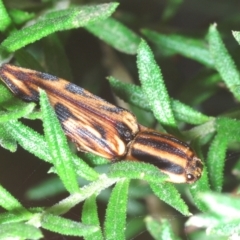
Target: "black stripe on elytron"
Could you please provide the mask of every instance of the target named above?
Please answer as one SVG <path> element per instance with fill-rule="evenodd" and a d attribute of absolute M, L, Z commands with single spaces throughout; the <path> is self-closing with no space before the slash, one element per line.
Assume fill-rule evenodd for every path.
<path fill-rule="evenodd" d="M 1 75 L 5 76 L 5 72 L 9 73 L 15 77 L 13 78 L 15 78 L 19 81 L 29 81 L 31 77 L 30 78 L 30 74 L 23 71 L 16 70 L 14 69 L 10 66 L 6 64 L 1 67 Z"/>
<path fill-rule="evenodd" d="M 108 112 L 113 113 L 119 113 L 123 111 L 127 111 L 127 110 L 120 107 L 114 106 L 110 107 L 105 105 L 101 105 L 101 109 L 102 109 Z"/>
<path fill-rule="evenodd" d="M 132 148 L 131 155 L 138 160 L 143 162 L 152 164 L 162 170 L 170 172 L 176 174 L 182 174 L 185 172 L 184 168 L 179 165 L 176 164 L 167 159 L 163 158 L 159 157 L 161 156 L 151 155 L 151 154 L 144 151 L 139 150 L 134 148 Z"/>
<path fill-rule="evenodd" d="M 116 121 L 114 125 L 115 125 L 115 127 L 121 138 L 121 140 L 123 140 L 127 145 L 134 137 L 133 133 L 132 133 L 127 125 L 119 121 Z"/>
<path fill-rule="evenodd" d="M 62 123 L 70 118 L 75 120 L 76 119 L 77 119 L 73 113 L 64 105 L 60 103 L 56 103 L 54 106 L 54 109 L 60 122 Z"/>
<path fill-rule="evenodd" d="M 48 81 L 59 81 L 59 78 L 53 75 L 46 73 L 36 71 L 36 72 L 33 73 L 33 76 L 35 73 L 37 77 Z"/>
<path fill-rule="evenodd" d="M 105 139 L 107 138 L 107 133 L 105 129 L 99 124 L 95 123 L 92 123 L 93 128 L 98 132 L 99 132 L 102 138 Z"/>
<path fill-rule="evenodd" d="M 28 87 L 28 89 L 31 94 L 30 96 L 24 93 L 21 90 L 17 85 L 13 84 L 12 80 L 7 77 L 1 73 L 0 74 L 2 80 L 8 87 L 13 93 L 21 99 L 28 102 L 38 102 L 39 100 L 39 92 L 35 90 L 30 87 Z"/>
<path fill-rule="evenodd" d="M 89 96 L 85 93 L 84 89 L 78 86 L 73 83 L 68 83 L 65 87 L 66 90 L 74 94 L 76 94 L 89 98 Z"/>
<path fill-rule="evenodd" d="M 98 150 L 98 145 L 105 149 L 107 149 L 107 152 L 111 154 L 115 159 L 116 155 L 116 152 L 115 152 L 109 147 L 108 142 L 106 139 L 96 137 L 96 136 L 86 129 L 82 128 L 77 128 L 77 134 L 83 139 L 87 142 L 89 143 L 89 147 L 96 151 Z M 92 141 L 96 144 L 91 144 L 91 142 Z M 83 145 L 82 147 L 84 147 Z M 81 145 L 80 146 L 81 148 Z"/>
<path fill-rule="evenodd" d="M 159 149 L 163 151 L 168 152 L 168 153 L 176 155 L 180 157 L 185 158 L 188 160 L 192 160 L 191 159 L 186 153 L 186 152 L 180 150 L 170 143 L 163 140 L 154 139 L 142 137 L 137 137 L 134 143 L 138 143 L 143 145 L 145 146 L 149 146 L 155 149 Z M 182 146 L 190 148 L 189 147 L 188 145 L 184 145 Z M 181 142 L 177 142 L 180 144 L 181 144 Z M 145 132 L 144 133 L 145 135 Z"/>
<path fill-rule="evenodd" d="M 144 134 L 150 136 L 148 137 L 154 136 L 158 137 L 160 136 L 162 138 L 169 140 L 173 142 L 189 148 L 189 145 L 187 143 L 180 140 L 169 134 L 163 134 L 159 132 L 153 131 L 144 131 Z"/>

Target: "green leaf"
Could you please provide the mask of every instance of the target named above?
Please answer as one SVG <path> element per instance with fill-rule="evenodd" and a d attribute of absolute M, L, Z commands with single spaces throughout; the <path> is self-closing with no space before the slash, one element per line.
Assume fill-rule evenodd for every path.
<path fill-rule="evenodd" d="M 200 210 L 204 212 L 207 211 L 207 207 L 201 200 L 199 196 L 199 193 L 204 192 L 210 191 L 210 189 L 208 177 L 208 173 L 206 167 L 204 167 L 204 169 L 202 173 L 201 179 L 200 179 L 195 183 L 190 185 L 189 190 L 192 196 L 194 204 Z"/>
<path fill-rule="evenodd" d="M 18 49 L 14 54 L 14 56 L 21 67 L 23 67 L 36 70 L 37 71 L 44 72 L 44 68 L 41 66 L 39 62 L 34 56 L 24 49 Z"/>
<path fill-rule="evenodd" d="M 11 132 L 10 134 L 6 128 L 5 124 L 0 124 L 0 144 L 3 148 L 7 149 L 12 152 L 15 152 L 17 149 L 17 144 L 14 138 L 13 136 L 12 138 Z"/>
<path fill-rule="evenodd" d="M 236 99 L 240 100 L 240 93 L 237 86 L 239 86 L 240 84 L 240 77 L 238 69 L 236 67 L 234 62 L 232 58 L 228 52 L 221 38 L 219 33 L 216 28 L 216 24 L 210 26 L 208 34 L 209 46 L 209 50 L 212 57 L 213 58 L 216 70 L 217 70 L 228 88 L 232 93 Z"/>
<path fill-rule="evenodd" d="M 48 146 L 43 136 L 38 133 L 20 122 L 16 121 L 12 121 L 5 123 L 5 127 L 8 133 L 11 134 L 11 138 L 12 138 L 18 142 L 22 147 L 34 155 L 43 160 L 51 163 L 53 162 L 52 157 L 50 154 Z M 94 180 L 98 178 L 98 173 L 93 169 L 88 166 L 85 162 L 75 155 L 71 153 L 71 158 L 75 169 L 77 174 L 88 180 Z"/>
<path fill-rule="evenodd" d="M 221 223 L 212 227 L 213 228 L 209 228 L 208 233 L 212 235 L 217 235 L 230 237 L 227 239 L 235 239 L 236 236 L 238 240 L 240 233 L 240 226 L 239 219 L 233 221 L 232 221 L 231 221 L 227 223 Z"/>
<path fill-rule="evenodd" d="M 11 19 L 8 14 L 8 12 L 7 12 L 5 7 L 2 1 L 2 0 L 0 2 L 0 32 L 4 32 L 10 25 L 12 21 L 11 20 Z"/>
<path fill-rule="evenodd" d="M 156 240 L 179 240 L 179 239 L 174 233 L 172 227 L 170 223 L 167 219 L 161 219 L 161 221 L 158 221 L 156 220 L 151 217 L 147 217 L 145 220 L 147 228 L 147 229 L 154 238 Z"/>
<path fill-rule="evenodd" d="M 82 188 L 80 193 L 75 193 L 70 195 L 70 196 L 63 200 L 59 203 L 47 209 L 47 212 L 53 213 L 59 215 L 59 214 L 63 214 L 70 210 L 74 206 L 88 198 L 94 194 L 99 193 L 103 190 L 107 188 L 115 183 L 121 179 L 119 178 L 109 178 L 104 174 L 103 174 L 99 176 L 98 180 L 97 180 Z"/>
<path fill-rule="evenodd" d="M 0 227 L 0 233 L 1 239 L 34 239 L 32 240 L 36 239 L 37 240 L 43 237 L 43 236 L 40 230 L 37 228 L 33 226 L 23 223 L 10 223 L 8 224 L 1 224 Z"/>
<path fill-rule="evenodd" d="M 47 67 L 47 72 L 54 75 L 59 76 L 62 78 L 66 79 L 71 82 L 73 78 L 69 64 L 68 58 L 65 52 L 64 47 L 57 34 L 52 34 L 50 35 L 44 39 L 44 49 L 45 63 Z"/>
<path fill-rule="evenodd" d="M 43 160 L 52 163 L 52 158 L 49 152 L 49 148 L 42 135 L 41 135 L 35 131 L 21 123 L 15 120 L 11 120 L 5 124 L 7 130 L 11 135 L 24 149 Z"/>
<path fill-rule="evenodd" d="M 126 219 L 127 203 L 128 197 L 127 199 L 128 194 L 129 180 L 123 179 L 116 184 L 113 190 L 109 200 L 106 212 L 106 218 L 104 224 L 104 231 L 105 239 L 112 240 L 116 240 L 116 239 L 120 240 L 124 240 L 125 239 Z"/>
<path fill-rule="evenodd" d="M 184 215 L 187 216 L 191 215 L 191 213 L 189 211 L 188 207 L 184 201 L 182 199 L 179 193 L 176 189 L 173 184 L 169 183 L 149 183 L 150 186 L 155 195 L 159 197 L 160 199 L 168 204 Z"/>
<path fill-rule="evenodd" d="M 13 210 L 17 210 L 22 212 L 23 213 L 27 213 L 29 212 L 25 209 L 24 208 L 17 199 L 12 196 L 7 190 L 0 185 L 0 197 L 1 195 L 0 202 L 0 206 L 5 209 L 9 211 Z"/>
<path fill-rule="evenodd" d="M 217 134 L 213 140 L 209 149 L 208 155 L 207 158 L 207 164 L 209 173 L 210 181 L 214 190 L 217 191 L 221 191 L 223 183 L 223 177 L 226 155 L 227 147 L 229 142 L 231 142 L 235 141 L 240 142 L 240 121 L 235 120 L 227 118 L 217 118 L 216 122 L 216 126 Z"/>
<path fill-rule="evenodd" d="M 168 180 L 168 176 L 160 172 L 160 170 L 156 167 L 151 164 L 144 163 L 138 162 L 124 161 L 120 161 L 122 162 L 115 163 L 110 166 L 110 171 L 108 175 L 110 177 L 120 177 L 132 179 L 139 179 L 157 183 L 162 182 L 164 182 L 167 178 Z"/>
<path fill-rule="evenodd" d="M 213 189 L 220 192 L 222 190 L 223 180 L 223 174 L 225 158 L 226 157 L 227 145 L 228 142 L 226 138 L 223 134 L 217 134 L 214 138 L 210 146 L 207 157 L 207 163 L 209 175 L 209 179 Z"/>
<path fill-rule="evenodd" d="M 122 52 L 129 54 L 136 54 L 138 46 L 140 42 L 140 37 L 128 28 L 121 23 L 116 20 L 112 18 L 108 18 L 103 21 L 102 21 L 87 25 L 85 28 L 90 32 L 119 51 Z"/>
<path fill-rule="evenodd" d="M 115 10 L 119 3 L 107 3 L 97 5 L 76 7 L 57 11 L 48 13 L 43 17 L 39 19 L 36 23 L 21 30 L 13 32 L 10 36 L 3 41 L 1 45 L 9 52 L 13 52 L 50 34 L 59 31 L 67 30 L 82 27 L 90 23 L 104 19 L 110 16 Z"/>
<path fill-rule="evenodd" d="M 153 31 L 147 29 L 143 29 L 142 32 L 149 40 L 156 44 L 159 48 L 160 49 L 167 49 L 172 51 L 175 53 L 180 54 L 188 58 L 192 59 L 201 63 L 209 67 L 213 67 L 214 65 L 213 60 L 210 55 L 206 47 L 206 43 L 202 40 L 195 39 L 179 35 L 166 35 Z"/>
<path fill-rule="evenodd" d="M 46 93 L 42 90 L 40 90 L 40 104 L 43 116 L 43 122 L 45 137 L 52 157 L 53 163 L 56 169 L 58 174 L 66 188 L 71 193 L 79 191 L 76 173 L 72 160 L 71 153 L 65 136 L 56 115 L 49 102 Z"/>
<path fill-rule="evenodd" d="M 23 117 L 28 115 L 32 113 L 36 105 L 35 103 L 28 103 L 30 104 L 25 104 L 19 109 L 20 108 L 15 108 L 15 110 L 10 112 L 0 111 L 0 123 L 6 122 L 12 120 L 16 120 Z"/>
<path fill-rule="evenodd" d="M 189 81 L 188 82 L 187 84 L 183 85 L 183 89 L 182 87 L 181 90 L 178 95 L 182 102 L 189 103 L 194 106 L 201 106 L 205 101 L 209 99 L 213 96 L 219 91 L 219 87 L 218 87 L 221 82 L 221 79 L 218 73 L 214 72 L 207 70 L 207 69 L 202 71 Z"/>
<path fill-rule="evenodd" d="M 27 199 L 32 200 L 39 200 L 37 201 L 44 199 L 56 196 L 57 194 L 65 192 L 65 190 L 64 186 L 58 177 L 54 177 L 49 179 L 41 181 L 42 182 L 38 184 L 29 189 L 28 190 L 25 195 L 26 195 Z"/>
<path fill-rule="evenodd" d="M 1 108 L 5 103 L 5 105 L 12 101 L 13 97 L 14 98 L 12 93 L 10 91 L 5 85 L 1 84 L 0 85 L 0 92 L 1 92 L 0 96 L 0 100 Z"/>
<path fill-rule="evenodd" d="M 99 230 L 85 237 L 85 240 L 103 240 L 103 236 L 101 231 L 100 224 L 97 211 L 96 197 L 97 196 L 93 195 L 89 198 L 85 200 L 87 201 L 84 202 L 82 214 L 82 222 L 84 223 L 82 224 L 99 226 Z"/>
<path fill-rule="evenodd" d="M 119 97 L 125 101 L 134 105 L 142 109 L 149 111 L 151 111 L 148 102 L 147 102 L 142 90 L 139 86 L 127 83 L 122 82 L 112 77 L 109 77 L 108 79 L 111 86 L 114 91 Z M 210 120 L 211 118 L 195 110 L 189 106 L 184 104 L 177 100 L 171 99 L 171 104 L 173 111 L 175 117 L 179 120 L 187 123 L 194 124 L 202 124 Z"/>
<path fill-rule="evenodd" d="M 232 31 L 232 33 L 234 37 L 238 43 L 239 45 L 240 43 L 240 32 L 238 31 Z"/>
<path fill-rule="evenodd" d="M 20 10 L 15 8 L 16 9 L 9 9 L 9 14 L 11 17 L 11 18 L 16 25 L 20 25 L 34 18 L 35 16 L 35 14 Z"/>
<path fill-rule="evenodd" d="M 224 236 L 231 237 L 238 236 L 240 232 L 239 224 L 240 214 L 240 203 L 238 198 L 225 194 L 216 193 L 210 192 L 200 193 L 199 197 L 203 202 L 207 208 L 206 212 L 204 213 L 193 216 L 187 221 L 186 226 L 194 226 L 204 228 L 206 228 L 206 233 L 215 236 Z"/>
<path fill-rule="evenodd" d="M 99 227 L 90 225 L 86 225 L 79 222 L 77 222 L 61 217 L 53 215 L 48 213 L 49 214 L 44 214 L 41 219 L 41 223 L 43 228 L 61 234 L 71 236 L 78 236 L 78 237 L 91 235 L 93 233 L 99 230 Z"/>
<path fill-rule="evenodd" d="M 229 195 L 225 194 L 215 193 L 210 192 L 208 193 L 204 193 L 200 194 L 200 196 L 201 200 L 205 203 L 208 209 L 208 213 L 210 211 L 215 214 L 222 217 L 225 221 L 236 219 L 240 220 L 240 203 L 239 199 Z"/>
<path fill-rule="evenodd" d="M 205 212 L 207 213 L 197 214 L 196 214 L 190 217 L 188 221 L 187 221 L 185 225 L 186 227 L 191 226 L 195 226 L 199 228 L 206 228 L 217 225 L 221 220 L 218 216 L 211 213 L 209 213 Z"/>
<path fill-rule="evenodd" d="M 76 155 L 75 154 L 71 154 L 73 165 L 74 163 L 74 167 L 77 174 L 78 175 L 88 180 L 92 181 L 98 179 L 99 175 L 97 172 L 81 159 Z"/>
<path fill-rule="evenodd" d="M 199 112 L 187 105 L 177 100 L 172 99 L 171 101 L 171 105 L 174 113 L 175 118 L 186 123 L 193 124 L 202 124 L 212 119 L 212 118 Z"/>
<path fill-rule="evenodd" d="M 138 49 L 137 60 L 137 65 L 139 73 L 139 77 L 141 82 L 143 91 L 148 101 L 152 111 L 154 115 L 159 122 L 165 126 L 175 129 L 177 128 L 173 113 L 171 107 L 170 99 L 166 89 L 162 75 L 160 70 L 154 59 L 153 53 L 145 41 L 142 40 L 140 44 Z"/>
<path fill-rule="evenodd" d="M 227 140 L 232 142 L 235 141 L 240 142 L 240 121 L 238 120 L 233 119 L 229 118 L 220 117 L 216 119 L 216 129 L 219 133 L 224 135 Z"/>
<path fill-rule="evenodd" d="M 176 15 L 179 8 L 182 4 L 185 1 L 181 0 L 170 0 L 168 1 L 167 1 L 165 6 L 164 9 L 163 13 L 161 13 L 162 16 L 161 17 L 164 22 L 165 22 L 169 20 L 175 16 Z"/>
<path fill-rule="evenodd" d="M 0 214 L 0 224 L 12 223 L 21 222 L 29 220 L 33 217 L 33 214 L 29 212 L 18 211 L 20 210 L 18 209 L 10 212 L 5 212 Z"/>

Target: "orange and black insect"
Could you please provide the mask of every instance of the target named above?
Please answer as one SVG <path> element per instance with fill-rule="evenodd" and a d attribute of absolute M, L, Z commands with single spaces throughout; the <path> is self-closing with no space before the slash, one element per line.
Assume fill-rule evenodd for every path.
<path fill-rule="evenodd" d="M 138 124 L 135 116 L 127 110 L 113 105 L 98 97 L 78 86 L 63 79 L 44 73 L 7 64 L 0 66 L 0 78 L 14 94 L 23 100 L 37 102 L 39 99 L 39 88 L 43 89 L 47 92 L 50 102 L 54 108 L 63 129 L 68 138 L 75 143 L 79 151 L 91 152 L 111 160 L 118 160 L 125 159 L 150 163 L 158 167 L 161 171 L 169 176 L 169 181 L 177 183 L 193 183 L 201 177 L 203 165 L 201 161 L 196 155 L 189 145 L 168 134 L 164 134 L 145 127 Z"/>

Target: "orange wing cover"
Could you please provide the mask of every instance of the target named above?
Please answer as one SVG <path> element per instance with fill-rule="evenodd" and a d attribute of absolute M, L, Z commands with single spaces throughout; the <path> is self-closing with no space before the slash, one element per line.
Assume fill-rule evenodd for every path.
<path fill-rule="evenodd" d="M 139 130 L 137 121 L 134 115 L 123 108 L 117 107 L 94 95 L 80 87 L 63 79 L 47 74 L 7 64 L 3 64 L 0 69 L 0 76 L 2 80 L 15 95 L 26 101 L 30 101 L 39 102 L 39 88 L 45 90 L 51 103 L 64 130 L 66 135 L 75 143 L 80 151 L 85 151 L 94 153 L 101 156 L 112 160 L 119 159 L 125 156 L 127 151 L 127 145 L 134 137 Z"/>

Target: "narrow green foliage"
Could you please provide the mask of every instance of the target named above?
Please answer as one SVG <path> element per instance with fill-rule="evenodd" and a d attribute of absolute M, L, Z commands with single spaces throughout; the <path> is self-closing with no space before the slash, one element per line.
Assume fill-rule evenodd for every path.
<path fill-rule="evenodd" d="M 213 235 L 217 235 L 224 236 L 232 236 L 232 239 L 236 238 L 235 237 L 239 238 L 240 232 L 240 228 L 239 219 L 235 220 L 234 220 L 228 223 L 223 223 L 213 226 L 215 227 L 210 228 L 208 232 Z"/>
<path fill-rule="evenodd" d="M 221 191 L 223 183 L 223 176 L 224 168 L 226 157 L 226 153 L 229 142 L 231 142 L 235 141 L 240 142 L 240 121 L 234 120 L 227 118 L 218 118 L 216 122 L 216 126 L 217 134 L 213 140 L 208 153 L 207 162 L 208 170 L 209 172 L 210 182 L 212 185 L 213 189 L 217 191 Z"/>
<path fill-rule="evenodd" d="M 19 25 L 24 23 L 34 18 L 35 16 L 35 14 L 33 13 L 31 13 L 17 9 L 10 9 L 9 11 L 9 15 L 10 15 L 13 22 L 17 25 Z"/>
<path fill-rule="evenodd" d="M 111 46 L 121 52 L 123 52 L 129 54 L 136 54 L 138 46 L 140 42 L 140 37 L 128 28 L 123 25 L 123 24 L 112 18 L 108 18 L 104 20 L 96 23 L 87 25 L 85 28 L 91 33 L 110 45 Z"/>
<path fill-rule="evenodd" d="M 216 28 L 216 25 L 211 25 L 209 29 L 208 35 L 209 45 L 209 50 L 212 57 L 214 61 L 214 64 L 216 69 L 219 73 L 226 85 L 232 93 L 236 99 L 240 100 L 240 94 L 238 90 L 238 86 L 240 85 L 240 77 L 239 72 L 236 67 L 234 62 L 228 51 L 224 45 L 219 33 Z"/>
<path fill-rule="evenodd" d="M 114 11 L 118 5 L 116 2 L 107 4 L 102 4 L 90 6 L 84 6 L 71 8 L 48 13 L 42 18 L 41 18 L 34 24 L 21 30 L 13 32 L 9 37 L 4 40 L 1 44 L 8 52 L 13 52 L 54 32 L 72 29 L 82 27 L 90 23 L 104 19 L 110 16 Z"/>
<path fill-rule="evenodd" d="M 139 77 L 141 82 L 143 91 L 149 103 L 150 107 L 154 114 L 154 115 L 159 122 L 165 126 L 176 129 L 176 124 L 172 110 L 169 96 L 168 95 L 161 72 L 158 65 L 155 62 L 153 54 L 150 49 L 146 42 L 142 40 L 139 46 L 137 57 L 137 64 L 139 73 Z"/>
<path fill-rule="evenodd" d="M 217 193 L 205 193 L 201 195 L 200 196 L 202 201 L 208 206 L 208 210 L 215 213 L 216 214 L 223 217 L 226 221 L 229 219 L 240 219 L 240 203 L 239 199 L 229 195 L 224 195 Z"/>
<path fill-rule="evenodd" d="M 186 123 L 193 124 L 202 124 L 212 119 L 208 116 L 203 114 L 200 112 L 195 110 L 189 106 L 177 100 L 171 100 L 171 104 L 174 114 L 175 118 Z"/>
<path fill-rule="evenodd" d="M 65 193 L 65 188 L 64 186 L 58 177 L 55 177 L 41 181 L 41 183 L 35 185 L 26 192 L 26 197 L 31 200 L 39 200 L 49 198 L 55 196 L 60 193 Z"/>
<path fill-rule="evenodd" d="M 239 45 L 240 43 L 240 32 L 238 31 L 232 31 L 232 33 L 234 37 L 238 43 Z"/>
<path fill-rule="evenodd" d="M 47 72 L 60 77 L 66 79 L 71 82 L 73 78 L 69 64 L 68 58 L 65 52 L 64 47 L 57 34 L 52 34 L 50 35 L 44 39 L 44 52 L 45 60 L 47 68 Z"/>
<path fill-rule="evenodd" d="M 240 206 L 239 199 L 229 195 L 216 193 L 207 192 L 209 193 L 203 193 L 199 195 L 200 198 L 204 203 L 207 207 L 207 213 L 198 214 L 190 218 L 186 225 L 189 226 L 194 226 L 207 228 L 205 229 L 208 234 L 220 236 L 233 237 L 240 235 L 239 221 L 240 215 L 240 210 L 239 212 Z"/>
<path fill-rule="evenodd" d="M 145 220 L 147 229 L 154 238 L 156 240 L 167 240 L 165 239 L 172 240 L 179 240 L 179 239 L 174 233 L 170 223 L 167 219 L 163 219 L 160 221 L 155 220 L 151 217 L 147 217 Z"/>
<path fill-rule="evenodd" d="M 109 82 L 115 94 L 116 92 L 117 96 L 124 100 L 125 102 L 130 103 L 142 109 L 147 111 L 151 111 L 150 105 L 148 103 L 141 87 L 133 84 L 122 82 L 119 80 L 113 77 L 108 77 Z"/>
<path fill-rule="evenodd" d="M 139 179 L 157 183 L 164 182 L 168 177 L 168 176 L 160 172 L 159 169 L 154 166 L 153 165 L 139 162 L 123 161 L 111 165 L 109 174 L 107 175 L 110 177 L 122 177 L 132 179 Z"/>
<path fill-rule="evenodd" d="M 184 215 L 187 216 L 191 215 L 191 213 L 189 211 L 188 207 L 181 197 L 181 196 L 175 187 L 170 183 L 149 183 L 150 186 L 155 195 L 159 197 L 160 199 L 168 204 L 180 212 Z"/>
<path fill-rule="evenodd" d="M 124 240 L 125 238 L 126 221 L 126 217 L 128 194 L 129 180 L 123 179 L 116 184 L 113 190 L 110 198 L 108 204 L 106 212 L 106 218 L 104 224 L 104 231 L 105 239 L 110 240 Z"/>
<path fill-rule="evenodd" d="M 29 212 L 27 212 L 24 208 L 24 211 L 22 211 L 19 209 L 9 212 L 5 212 L 0 214 L 0 224 L 13 223 L 21 222 L 29 220 L 33 217 L 33 214 Z"/>
<path fill-rule="evenodd" d="M 37 240 L 43 237 L 43 236 L 40 230 L 37 228 L 33 226 L 23 223 L 10 223 L 8 224 L 1 224 L 0 227 L 0 233 L 1 239 L 30 239 Z"/>
<path fill-rule="evenodd" d="M 66 188 L 70 192 L 76 192 L 79 190 L 77 181 L 76 172 L 73 164 L 70 150 L 65 136 L 58 120 L 53 109 L 52 108 L 48 100 L 46 93 L 40 90 L 40 104 L 43 116 L 43 122 L 45 137 L 52 157 L 53 163 L 56 169 L 58 174 Z"/>
<path fill-rule="evenodd" d="M 20 108 L 20 109 L 16 107 L 18 105 L 14 105 L 16 109 L 10 112 L 6 112 L 0 111 L 0 123 L 6 122 L 12 120 L 16 120 L 23 117 L 28 115 L 32 113 L 36 105 L 35 103 L 32 103 L 28 104 L 24 104 L 22 108 Z"/>
<path fill-rule="evenodd" d="M 85 159 L 89 162 L 95 165 L 99 165 L 108 164 L 109 162 L 110 161 L 105 158 L 99 156 L 92 153 L 84 153 L 84 159 Z"/>
<path fill-rule="evenodd" d="M 219 117 L 219 118 L 216 119 L 216 129 L 219 133 L 224 135 L 226 139 L 230 142 L 235 141 L 240 142 L 240 121 L 235 119 Z"/>
<path fill-rule="evenodd" d="M 0 185 L 0 194 L 1 198 L 0 199 L 0 206 L 5 209 L 9 211 L 15 210 L 17 211 L 21 211 L 23 213 L 27 213 L 28 211 L 23 208 L 23 207 L 18 200 L 13 197 L 7 190 Z"/>
<path fill-rule="evenodd" d="M 1 22 L 0 27 L 0 32 L 4 32 L 10 25 L 11 23 L 11 19 L 2 1 L 3 0 L 0 0 L 0 24 Z"/>
<path fill-rule="evenodd" d="M 206 206 L 201 200 L 199 197 L 199 193 L 202 192 L 207 192 L 211 190 L 210 188 L 208 176 L 207 168 L 208 167 L 204 166 L 204 169 L 200 180 L 193 184 L 189 187 L 189 190 L 192 196 L 194 203 L 198 209 L 204 212 L 205 211 L 207 211 L 207 207 Z"/>
<path fill-rule="evenodd" d="M 76 155 L 72 153 L 71 152 L 72 161 L 74 165 L 74 168 L 77 174 L 78 175 L 88 180 L 92 181 L 98 179 L 99 176 L 97 172 L 91 167 Z"/>
<path fill-rule="evenodd" d="M 110 84 L 114 91 L 119 97 L 125 101 L 134 105 L 144 110 L 151 111 L 151 110 L 145 95 L 144 95 L 142 90 L 139 86 L 127 83 L 124 83 L 112 77 L 107 78 L 109 79 Z M 171 104 L 172 108 L 175 118 L 176 118 L 181 121 L 192 124 L 202 124 L 210 120 L 211 118 L 195 110 L 189 106 L 185 104 L 184 104 L 177 100 L 171 99 Z"/>
<path fill-rule="evenodd" d="M 215 118 L 211 118 L 211 120 L 207 122 L 192 128 L 192 129 L 189 130 L 184 132 L 184 135 L 189 139 L 200 139 L 208 136 L 214 134 L 216 130 L 216 127 L 215 122 L 216 124 Z"/>
<path fill-rule="evenodd" d="M 99 227 L 99 230 L 95 232 L 92 233 L 92 234 L 85 237 L 85 240 L 102 240 L 104 239 L 101 231 L 100 224 L 98 216 L 96 200 L 96 196 L 94 195 L 93 195 L 89 198 L 85 200 L 87 201 L 84 202 L 82 214 L 82 220 L 83 224 L 90 225 L 94 225 Z"/>
<path fill-rule="evenodd" d="M 11 138 L 15 140 L 25 149 L 39 158 L 45 161 L 52 163 L 53 161 L 47 144 L 43 136 L 38 133 L 20 122 L 16 121 L 11 121 L 9 122 L 8 122 L 4 125 Z M 98 178 L 98 174 L 83 161 L 80 159 L 75 155 L 71 153 L 71 158 L 75 168 L 77 175 L 81 176 L 86 179 L 91 180 L 97 179 Z M 28 140 L 31 139 L 31 141 Z"/>
<path fill-rule="evenodd" d="M 24 149 L 45 161 L 52 163 L 52 158 L 49 152 L 49 150 L 47 144 L 44 139 L 43 136 L 38 133 L 32 129 L 26 126 L 20 122 L 15 120 L 13 121 L 9 121 L 9 122 L 5 124 L 5 126 L 7 130 L 11 135 Z"/>
<path fill-rule="evenodd" d="M 43 228 L 60 234 L 80 237 L 82 236 L 86 236 L 90 235 L 96 231 L 98 231 L 98 227 L 89 225 L 81 224 L 83 223 L 73 221 L 65 218 L 53 215 L 48 213 L 49 214 L 44 214 L 42 218 L 41 219 L 41 223 Z"/>
<path fill-rule="evenodd" d="M 57 215 L 66 213 L 68 211 L 73 207 L 79 203 L 83 201 L 88 198 L 94 194 L 98 194 L 103 190 L 111 186 L 120 180 L 120 178 L 111 178 L 105 177 L 107 176 L 103 174 L 99 176 L 98 180 L 97 180 L 82 188 L 80 193 L 76 193 L 72 194 L 68 197 L 60 202 L 60 203 L 53 206 L 47 209 L 47 212 L 52 213 Z"/>
<path fill-rule="evenodd" d="M 190 105 L 196 106 L 200 106 L 207 100 L 214 96 L 218 91 L 219 89 L 217 85 L 221 83 L 221 79 L 218 73 L 207 70 L 205 71 L 200 73 L 187 84 L 181 90 L 179 95 L 179 99 L 185 103 L 192 104 Z"/>
<path fill-rule="evenodd" d="M 27 51 L 23 48 L 18 50 L 14 53 L 14 55 L 17 61 L 21 67 L 25 67 L 31 69 L 33 69 L 37 71 L 44 72 L 44 69 L 34 56 Z"/>
<path fill-rule="evenodd" d="M 217 134 L 213 140 L 209 149 L 209 150 L 207 158 L 207 163 L 209 175 L 210 182 L 212 186 L 213 189 L 220 192 L 222 190 L 223 180 L 223 176 L 224 164 L 226 155 L 227 145 L 227 140 L 223 134 Z"/>
<path fill-rule="evenodd" d="M 12 105 L 12 101 L 13 103 L 12 99 L 16 99 L 13 96 L 13 95 L 7 87 L 2 84 L 0 84 L 0 93 L 1 91 L 0 98 L 1 108 L 4 108 L 10 105 Z"/>
<path fill-rule="evenodd" d="M 164 12 L 160 15 L 162 15 L 161 17 L 163 21 L 167 21 L 171 19 L 176 13 L 177 15 L 177 11 L 179 7 L 181 7 L 182 2 L 183 4 L 183 0 L 170 0 L 166 2 L 166 7 L 165 5 Z"/>
<path fill-rule="evenodd" d="M 6 128 L 5 124 L 0 124 L 0 144 L 3 148 L 7 149 L 12 152 L 15 152 L 17 149 L 17 144 L 15 138 L 11 135 Z"/>
<path fill-rule="evenodd" d="M 192 59 L 205 65 L 209 67 L 213 67 L 214 65 L 213 60 L 210 55 L 203 40 L 194 39 L 192 38 L 179 35 L 165 35 L 151 30 L 145 29 L 141 31 L 148 39 L 156 45 L 159 49 L 170 50 L 175 54 L 180 54 L 188 58 Z"/>

